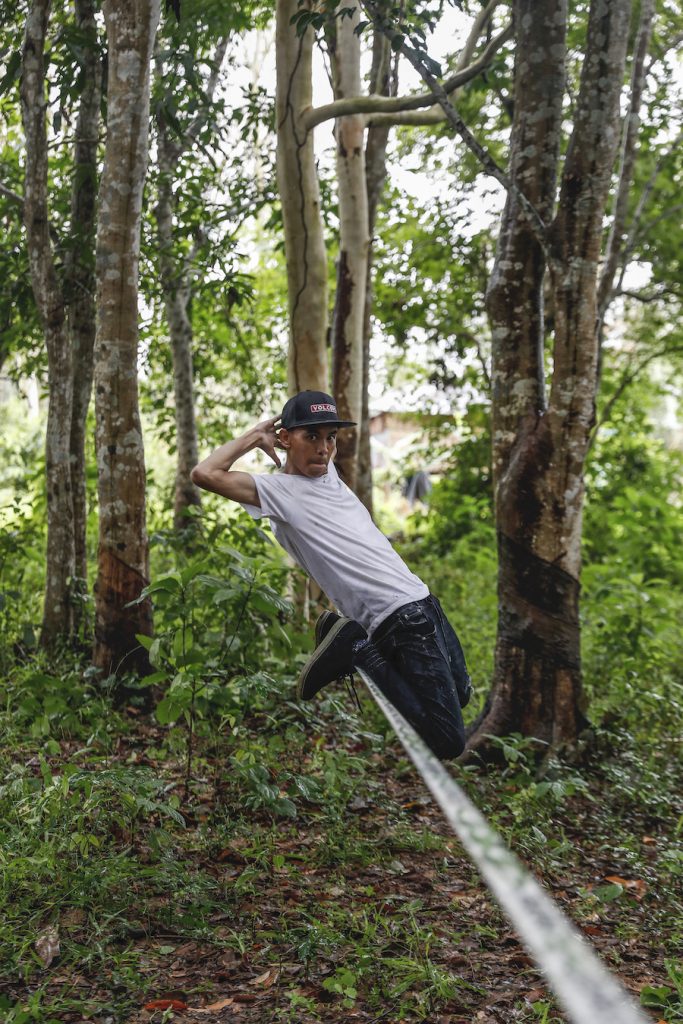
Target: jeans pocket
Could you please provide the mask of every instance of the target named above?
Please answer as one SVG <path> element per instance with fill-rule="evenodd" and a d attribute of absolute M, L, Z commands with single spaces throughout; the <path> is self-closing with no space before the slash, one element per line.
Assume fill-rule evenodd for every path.
<path fill-rule="evenodd" d="M 424 609 L 418 605 L 411 605 L 407 609 L 399 611 L 399 617 L 402 629 L 412 635 L 427 639 L 435 636 L 436 632 L 436 627 L 430 616 L 426 613 Z"/>

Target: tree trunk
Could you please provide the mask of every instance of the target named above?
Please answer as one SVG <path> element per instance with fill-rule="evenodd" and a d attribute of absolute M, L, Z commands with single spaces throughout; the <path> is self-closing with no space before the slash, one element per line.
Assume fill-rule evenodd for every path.
<path fill-rule="evenodd" d="M 365 117 L 361 114 L 351 114 L 336 119 L 337 167 L 340 229 L 340 243 L 337 270 L 337 284 L 333 317 L 333 391 L 340 416 L 360 424 L 362 417 L 363 377 L 363 334 L 369 243 L 368 199 L 366 186 L 364 145 Z M 359 12 L 357 8 L 351 17 L 338 18 L 331 51 L 335 99 L 361 96 L 360 55 L 360 39 L 354 30 L 359 21 Z M 343 479 L 352 490 L 357 490 L 359 426 L 339 431 L 335 463 Z"/>
<path fill-rule="evenodd" d="M 363 323 L 363 368 L 362 405 L 358 460 L 357 494 L 372 516 L 373 510 L 373 484 L 369 410 L 369 386 L 372 328 L 373 284 L 373 245 L 376 217 L 386 178 L 386 152 L 390 125 L 372 125 L 368 128 L 365 155 L 365 171 L 368 212 L 368 254 Z M 375 28 L 373 35 L 373 52 L 369 86 L 370 93 L 388 96 L 397 94 L 397 76 L 391 74 L 391 48 L 388 39 Z"/>
<path fill-rule="evenodd" d="M 328 390 L 326 338 L 328 322 L 326 253 L 323 235 L 320 200 L 313 145 L 313 133 L 306 130 L 301 117 L 311 105 L 312 97 L 311 79 L 313 31 L 310 27 L 299 38 L 290 20 L 300 10 L 297 0 L 278 0 L 276 32 L 277 94 L 277 159 L 278 181 L 282 208 L 287 272 L 290 332 L 288 366 L 288 380 L 291 393 L 306 389 Z"/>
<path fill-rule="evenodd" d="M 172 349 L 177 452 L 174 503 L 174 529 L 180 530 L 190 525 L 184 510 L 201 505 L 199 491 L 190 478 L 190 472 L 198 461 L 198 445 L 194 403 L 193 363 L 192 348 L 193 332 L 188 310 L 192 292 L 188 268 L 179 264 L 172 252 L 173 240 L 173 201 L 172 182 L 179 148 L 170 144 L 166 127 L 160 124 L 158 131 L 159 192 L 155 212 L 159 242 L 160 277 L 166 317 Z"/>
<path fill-rule="evenodd" d="M 42 644 L 49 647 L 60 639 L 72 635 L 74 627 L 74 606 L 70 593 L 75 570 L 74 521 L 70 471 L 70 429 L 72 413 L 72 362 L 63 292 L 57 276 L 50 238 L 47 193 L 46 87 L 44 50 L 51 0 L 34 0 L 28 14 L 22 52 L 21 107 L 26 146 L 24 213 L 32 288 L 44 328 L 48 360 L 49 395 L 46 440 L 47 543 L 46 558 L 46 584 L 41 639 Z"/>
<path fill-rule="evenodd" d="M 551 279 L 555 330 L 552 387 L 546 408 L 543 386 L 543 294 L 544 254 L 533 238 L 514 194 L 509 195 L 503 219 L 496 263 L 487 298 L 493 336 L 493 460 L 499 556 L 499 619 L 493 688 L 468 747 L 482 751 L 488 746 L 487 735 L 520 731 L 555 748 L 574 744 L 583 726 L 578 607 L 583 472 L 597 389 L 597 273 L 605 205 L 615 156 L 630 7 L 628 0 L 593 0 L 574 128 L 564 167 L 557 216 L 551 228 Z M 517 0 L 515 7 L 517 38 L 514 117 L 511 146 L 511 177 L 547 223 L 552 210 L 559 146 L 563 83 L 563 59 L 566 12 L 564 0 Z"/>
<path fill-rule="evenodd" d="M 138 314 L 138 272 L 143 190 L 147 166 L 151 57 L 160 10 L 160 0 L 104 0 L 103 7 L 108 43 L 107 137 L 100 193 L 100 209 L 97 240 L 97 327 L 95 373 L 98 488 L 100 516 L 94 664 L 109 673 L 148 669 L 147 655 L 134 638 L 136 633 L 152 634 L 151 604 L 148 600 L 130 607 L 148 581 L 148 545 L 145 517 L 145 469 L 137 386 Z"/>
<path fill-rule="evenodd" d="M 85 439 L 87 414 L 91 396 L 93 375 L 93 354 L 96 324 L 95 299 L 95 252 L 98 136 L 101 95 L 101 67 L 98 58 L 94 0 L 75 0 L 76 25 L 84 40 L 78 54 L 83 76 L 83 83 L 76 129 L 71 210 L 71 248 L 66 261 L 65 289 L 69 313 L 68 320 L 73 358 L 73 403 L 70 444 L 71 482 L 73 498 L 75 547 L 75 574 L 85 587 L 87 580 L 87 517 Z M 76 604 L 75 614 L 78 619 L 80 606 Z"/>

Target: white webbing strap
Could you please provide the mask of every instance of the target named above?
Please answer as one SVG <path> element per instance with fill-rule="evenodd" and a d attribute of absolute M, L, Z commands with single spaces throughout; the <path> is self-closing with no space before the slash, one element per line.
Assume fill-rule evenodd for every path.
<path fill-rule="evenodd" d="M 363 670 L 357 669 L 373 697 L 387 718 L 450 824 L 555 992 L 569 1018 L 576 1024 L 648 1024 L 648 1020 L 635 1005 L 626 991 L 601 962 L 588 943 L 503 841 L 405 719 L 382 694 Z"/>

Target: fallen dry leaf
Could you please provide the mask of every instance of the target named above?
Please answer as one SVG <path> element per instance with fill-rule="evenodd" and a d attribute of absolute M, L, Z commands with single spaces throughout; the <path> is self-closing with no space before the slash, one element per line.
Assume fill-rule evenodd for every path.
<path fill-rule="evenodd" d="M 54 926 L 48 926 L 35 940 L 34 947 L 45 968 L 49 967 L 60 952 L 60 948 L 58 928 Z"/>
<path fill-rule="evenodd" d="M 206 1013 L 218 1011 L 232 1005 L 234 1001 L 233 997 L 227 997 L 211 1004 L 209 1004 L 203 1007 L 196 1007 L 192 1008 L 192 1012 L 197 1013 Z"/>
<path fill-rule="evenodd" d="M 270 988 L 277 980 L 279 976 L 279 969 L 275 968 L 271 968 L 256 978 L 250 980 L 249 984 L 254 985 L 260 985 L 266 988 Z"/>
<path fill-rule="evenodd" d="M 162 1010 L 171 1009 L 181 1011 L 188 1009 L 188 1005 L 180 999 L 157 999 L 145 1004 L 143 1008 L 147 1011 Z"/>

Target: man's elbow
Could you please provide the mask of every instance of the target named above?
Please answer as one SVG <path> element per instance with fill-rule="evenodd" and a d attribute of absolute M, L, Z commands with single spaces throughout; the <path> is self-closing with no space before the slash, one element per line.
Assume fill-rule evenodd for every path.
<path fill-rule="evenodd" d="M 201 465 L 197 465 L 192 470 L 190 474 L 190 478 L 193 484 L 199 488 L 206 489 L 207 485 L 207 473 L 202 469 Z"/>

